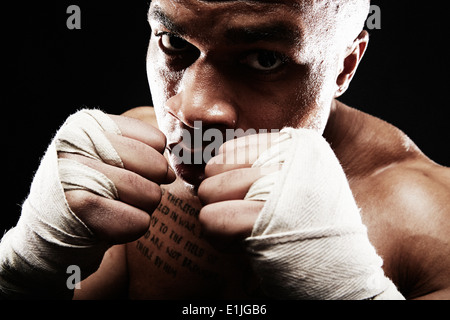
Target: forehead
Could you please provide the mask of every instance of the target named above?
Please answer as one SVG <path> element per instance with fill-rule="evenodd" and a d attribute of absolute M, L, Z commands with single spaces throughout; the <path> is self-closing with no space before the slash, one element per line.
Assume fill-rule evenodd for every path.
<path fill-rule="evenodd" d="M 296 13 L 300 14 L 310 8 L 324 7 L 328 8 L 333 1 L 327 0 L 153 0 L 151 5 L 163 6 L 167 8 L 171 8 L 175 10 L 185 8 L 192 11 L 211 10 L 222 10 L 234 13 L 244 10 L 248 11 L 252 10 L 256 12 L 265 13 L 267 17 L 270 12 L 283 10 L 287 12 Z"/>
<path fill-rule="evenodd" d="M 250 30 L 254 27 L 265 25 L 279 31 L 280 36 L 284 30 L 299 39 L 305 33 L 310 33 L 317 21 L 320 15 L 324 15 L 324 9 L 321 5 L 330 3 L 325 0 L 242 0 L 154 0 L 150 7 L 149 20 L 159 22 L 171 27 L 171 31 L 176 29 L 185 33 L 195 33 L 200 31 L 205 35 L 219 29 L 246 29 Z"/>
<path fill-rule="evenodd" d="M 168 1 L 174 3 L 189 5 L 215 4 L 217 5 L 228 4 L 260 4 L 265 5 L 263 4 L 282 5 L 295 5 L 300 2 L 315 2 L 318 0 L 161 0 L 164 2 Z"/>
<path fill-rule="evenodd" d="M 288 12 L 297 11 L 296 6 L 296 1 L 272 0 L 234 0 L 230 1 L 216 0 L 153 0 L 150 7 L 150 11 L 155 8 L 162 8 L 162 10 L 169 13 L 171 12 L 177 14 L 179 18 L 186 16 L 199 19 L 205 16 L 205 14 L 218 16 L 219 15 L 223 15 L 229 17 L 246 15 L 259 16 L 260 19 L 269 19 L 272 15 L 271 13 L 283 11 Z"/>

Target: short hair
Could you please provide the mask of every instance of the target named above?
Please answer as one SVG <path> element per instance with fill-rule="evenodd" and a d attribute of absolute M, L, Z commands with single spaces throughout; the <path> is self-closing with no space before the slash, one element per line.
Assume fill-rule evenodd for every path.
<path fill-rule="evenodd" d="M 293 5 L 300 8 L 316 4 L 320 4 L 328 9 L 329 13 L 333 16 L 330 20 L 338 30 L 340 34 L 348 35 L 351 39 L 347 40 L 353 42 L 364 28 L 370 9 L 371 0 L 310 0 L 304 1 Z M 239 1 L 250 2 L 273 2 L 273 0 L 198 0 L 201 2 L 235 2 Z"/>
<path fill-rule="evenodd" d="M 365 23 L 369 14 L 371 1 L 369 0 L 330 0 L 335 3 L 337 15 L 342 22 L 345 22 L 345 27 L 350 34 L 354 41 L 357 37 L 365 27 Z"/>

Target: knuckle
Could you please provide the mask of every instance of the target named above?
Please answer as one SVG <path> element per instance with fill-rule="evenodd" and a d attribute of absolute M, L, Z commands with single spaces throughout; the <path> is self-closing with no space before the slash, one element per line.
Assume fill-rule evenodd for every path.
<path fill-rule="evenodd" d="M 251 235 L 253 224 L 249 224 L 240 220 L 239 216 L 243 215 L 239 208 L 231 206 L 230 210 L 224 210 L 223 206 L 214 204 L 203 207 L 198 218 L 202 228 L 202 234 L 215 249 L 225 253 L 229 253 L 242 252 L 242 240 Z"/>
<path fill-rule="evenodd" d="M 158 130 L 156 130 L 156 134 L 158 135 L 158 142 L 159 140 L 161 144 L 160 144 L 159 148 L 164 151 L 165 148 L 167 144 L 167 138 L 162 131 Z"/>
<path fill-rule="evenodd" d="M 126 186 L 131 186 L 129 187 L 139 189 L 142 188 L 143 181 L 142 183 L 143 178 L 137 174 L 131 171 L 125 171 L 125 170 L 121 172 L 120 177 L 120 183 Z"/>
<path fill-rule="evenodd" d="M 203 207 L 200 212 L 199 217 L 199 221 L 204 229 L 210 233 L 219 234 L 225 231 L 228 227 L 228 222 L 232 221 L 236 218 L 236 214 L 234 210 L 228 211 L 219 210 L 220 206 L 212 204 Z"/>
<path fill-rule="evenodd" d="M 227 172 L 222 176 L 222 180 L 225 180 L 224 183 L 228 183 L 228 181 L 239 181 L 243 178 L 247 171 L 246 169 L 236 169 Z"/>
<path fill-rule="evenodd" d="M 227 141 L 221 145 L 218 151 L 218 154 L 222 154 L 226 153 L 230 150 L 231 150 L 235 147 L 236 141 L 237 140 L 231 140 Z"/>
<path fill-rule="evenodd" d="M 151 138 L 149 138 L 149 142 L 145 143 L 152 147 L 157 151 L 162 154 L 164 153 L 167 143 L 167 139 L 163 132 L 156 128 L 152 127 L 151 128 Z"/>
<path fill-rule="evenodd" d="M 211 199 L 211 196 L 210 191 L 212 188 L 212 179 L 210 178 L 205 180 L 200 184 L 200 185 L 198 189 L 197 194 L 200 200 L 203 204 L 207 204 L 210 203 Z"/>
<path fill-rule="evenodd" d="M 220 217 L 216 217 L 215 210 L 213 205 L 208 205 L 203 207 L 200 211 L 199 216 L 199 221 L 202 227 L 202 231 L 206 234 L 214 234 L 216 229 L 217 229 L 216 225 L 219 223 Z"/>
<path fill-rule="evenodd" d="M 147 212 L 152 212 L 161 200 L 162 196 L 162 192 L 160 186 L 153 182 L 144 178 L 141 176 L 132 172 L 125 172 L 123 176 L 122 186 L 119 190 L 119 197 L 120 201 L 127 203 L 131 205 L 139 208 Z"/>
<path fill-rule="evenodd" d="M 162 197 L 162 192 L 161 188 L 157 185 L 153 183 L 150 182 L 147 187 L 146 186 L 143 190 L 143 195 L 145 200 L 146 199 L 147 204 L 147 208 L 154 209 L 154 207 L 158 205 L 161 201 Z"/>
<path fill-rule="evenodd" d="M 157 156 L 152 158 L 151 165 L 153 167 L 155 167 L 156 173 L 157 171 L 156 177 L 158 181 L 164 180 L 168 175 L 169 171 L 169 165 L 167 161 L 164 157 L 163 155 L 159 154 Z"/>
<path fill-rule="evenodd" d="M 205 175 L 206 177 L 210 177 L 214 176 L 217 172 L 220 172 L 223 165 L 218 163 L 219 162 L 215 159 L 218 157 L 222 157 L 220 155 L 212 159 L 211 160 L 211 161 L 206 164 L 205 169 Z"/>
<path fill-rule="evenodd" d="M 79 190 L 75 190 L 71 191 L 66 191 L 65 194 L 67 202 L 71 210 L 75 213 L 81 217 L 84 213 L 94 211 L 98 206 L 98 196 L 95 195 L 87 191 Z"/>
<path fill-rule="evenodd" d="M 206 179 L 201 183 L 198 189 L 198 196 L 200 200 L 203 204 L 209 204 L 220 201 L 225 193 L 226 194 L 229 188 L 228 183 L 230 182 L 229 177 L 229 173 L 227 172 Z"/>
<path fill-rule="evenodd" d="M 235 218 L 235 213 L 224 213 L 223 210 L 219 210 L 216 205 L 209 205 L 202 208 L 200 212 L 199 219 L 202 229 L 202 233 L 205 238 L 208 239 L 209 243 L 218 250 L 225 252 L 232 251 L 235 249 L 239 249 L 239 243 L 238 239 L 230 230 L 230 221 Z"/>

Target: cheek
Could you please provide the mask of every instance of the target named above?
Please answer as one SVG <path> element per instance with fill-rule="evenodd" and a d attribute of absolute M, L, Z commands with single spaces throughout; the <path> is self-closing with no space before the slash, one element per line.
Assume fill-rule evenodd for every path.
<path fill-rule="evenodd" d="M 154 109 L 156 114 L 159 127 L 165 133 L 167 133 L 169 122 L 173 121 L 166 109 L 166 102 L 175 95 L 181 78 L 181 74 L 174 72 L 170 72 L 166 69 L 164 58 L 161 57 L 157 49 L 151 44 L 147 56 L 147 75 Z"/>
<path fill-rule="evenodd" d="M 330 84 L 333 82 L 328 68 L 324 62 L 318 62 L 310 66 L 305 74 L 298 82 L 293 97 L 287 97 L 290 104 L 296 107 L 288 111 L 292 116 L 289 126 L 298 127 L 316 130 L 322 134 L 328 121 L 333 95 L 333 88 Z"/>
<path fill-rule="evenodd" d="M 161 52 L 156 41 L 151 39 L 147 55 L 147 75 L 152 97 L 155 106 L 163 106 L 166 101 L 176 93 L 180 80 L 182 76 L 182 72 L 171 71 L 167 66 L 166 60 L 164 56 Z"/>
<path fill-rule="evenodd" d="M 259 90 L 254 89 L 250 90 L 250 94 L 241 94 L 241 97 L 247 96 L 247 101 L 240 101 L 240 107 L 244 114 L 249 127 L 273 129 L 280 129 L 284 127 L 307 128 L 319 131 L 324 127 L 324 123 L 327 119 L 326 108 L 327 104 L 322 100 L 323 79 L 315 75 L 312 69 L 302 66 L 290 73 L 280 82 L 268 84 L 260 86 Z"/>

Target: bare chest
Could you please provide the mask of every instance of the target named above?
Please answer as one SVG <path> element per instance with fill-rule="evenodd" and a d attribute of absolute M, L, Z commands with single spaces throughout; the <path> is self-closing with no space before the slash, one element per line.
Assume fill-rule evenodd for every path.
<path fill-rule="evenodd" d="M 228 254 L 219 252 L 212 247 L 203 236 L 198 220 L 201 205 L 195 197 L 180 196 L 173 190 L 165 190 L 160 204 L 151 217 L 151 224 L 149 229 L 143 237 L 127 246 L 127 256 L 130 288 L 129 290 L 130 298 L 147 299 L 217 298 L 245 298 L 251 295 L 253 285 L 249 267 L 243 256 L 235 253 Z"/>
<path fill-rule="evenodd" d="M 183 299 L 188 298 L 231 299 L 260 297 L 261 295 L 248 263 L 243 254 L 218 252 L 204 237 L 198 219 L 201 207 L 199 200 L 175 187 L 165 190 L 160 204 L 151 217 L 150 228 L 142 238 L 127 245 L 127 255 L 129 279 L 129 298 L 144 299 Z M 411 250 L 418 254 L 425 250 L 428 255 L 434 253 L 426 248 L 435 244 L 423 242 L 427 239 L 414 237 L 414 228 L 422 223 L 415 218 L 406 219 L 398 211 L 399 205 L 391 197 L 379 198 L 368 191 L 374 188 L 369 180 L 350 184 L 361 209 L 363 221 L 368 228 L 369 238 L 384 261 L 384 271 L 397 285 L 406 290 L 413 290 L 419 280 L 414 278 L 414 284 L 406 275 L 411 272 L 407 268 L 416 268 L 417 264 L 411 262 Z M 405 274 L 399 274 L 398 270 L 404 270 Z M 419 275 L 425 279 L 427 275 Z"/>

